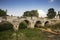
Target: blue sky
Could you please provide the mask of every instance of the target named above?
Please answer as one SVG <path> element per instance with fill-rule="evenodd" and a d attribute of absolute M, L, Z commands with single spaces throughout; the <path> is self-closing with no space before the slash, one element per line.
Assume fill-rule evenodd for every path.
<path fill-rule="evenodd" d="M 49 8 L 54 8 L 56 12 L 57 11 L 60 11 L 60 0 L 0 0 L 0 9 L 2 9 L 6 10 L 7 8 L 7 14 L 10 15 L 19 16 L 23 15 L 24 11 L 31 10 L 38 10 L 38 12 L 39 12 L 41 16 L 45 16 L 46 15 Z"/>

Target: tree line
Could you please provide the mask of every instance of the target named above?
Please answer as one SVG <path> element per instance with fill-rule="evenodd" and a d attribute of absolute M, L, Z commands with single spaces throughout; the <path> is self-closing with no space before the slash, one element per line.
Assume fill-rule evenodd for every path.
<path fill-rule="evenodd" d="M 7 15 L 6 11 L 5 11 L 1 9 L 0 10 L 0 17 L 4 16 L 8 16 Z"/>
<path fill-rule="evenodd" d="M 25 11 L 23 15 L 23 17 L 34 17 L 32 16 L 36 17 L 40 17 L 39 16 L 38 10 L 33 10 L 29 11 Z M 55 17 L 56 16 L 56 12 L 54 8 L 49 8 L 47 14 L 47 18 L 51 19 Z M 1 9 L 0 10 L 0 17 L 5 16 L 7 16 L 7 12 Z M 58 12 L 58 14 L 60 18 L 60 14 Z"/>

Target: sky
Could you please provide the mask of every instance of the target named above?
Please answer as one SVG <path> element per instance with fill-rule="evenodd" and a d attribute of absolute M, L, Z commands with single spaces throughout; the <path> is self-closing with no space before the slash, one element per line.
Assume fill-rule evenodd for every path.
<path fill-rule="evenodd" d="M 7 8 L 7 14 L 9 15 L 18 16 L 22 16 L 25 11 L 38 10 L 39 16 L 40 17 L 45 17 L 47 13 L 49 8 L 54 8 L 56 12 L 60 11 L 60 0 L 0 0 L 0 9 L 6 10 Z"/>

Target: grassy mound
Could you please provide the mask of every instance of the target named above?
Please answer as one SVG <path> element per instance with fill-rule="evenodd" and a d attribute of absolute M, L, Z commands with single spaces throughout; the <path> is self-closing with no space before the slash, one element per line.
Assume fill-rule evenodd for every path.
<path fill-rule="evenodd" d="M 13 26 L 11 23 L 7 22 L 1 22 L 0 25 L 0 31 L 10 30 L 14 28 L 12 28 Z"/>
<path fill-rule="evenodd" d="M 0 40 L 45 40 L 46 38 L 46 34 L 40 30 L 38 29 L 22 29 L 17 32 L 16 33 L 11 31 L 6 31 L 0 32 Z"/>

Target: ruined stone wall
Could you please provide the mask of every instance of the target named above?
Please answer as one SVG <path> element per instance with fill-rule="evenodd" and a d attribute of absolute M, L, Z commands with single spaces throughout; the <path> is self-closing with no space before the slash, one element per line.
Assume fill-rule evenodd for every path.
<path fill-rule="evenodd" d="M 56 19 L 49 19 L 37 17 L 31 17 L 33 18 L 29 17 L 23 18 L 19 18 L 15 16 L 7 16 L 7 19 L 4 21 L 7 21 L 13 24 L 15 26 L 13 28 L 15 31 L 18 30 L 19 26 L 19 23 L 23 22 L 24 20 L 28 20 L 30 22 L 30 26 L 29 24 L 27 28 L 34 28 L 34 26 L 36 22 L 37 21 L 41 21 L 42 24 L 40 25 L 44 26 L 45 22 L 48 21 L 49 21 L 49 24 L 54 24 L 58 22 L 60 22 L 60 18 L 59 20 L 55 18 Z"/>

